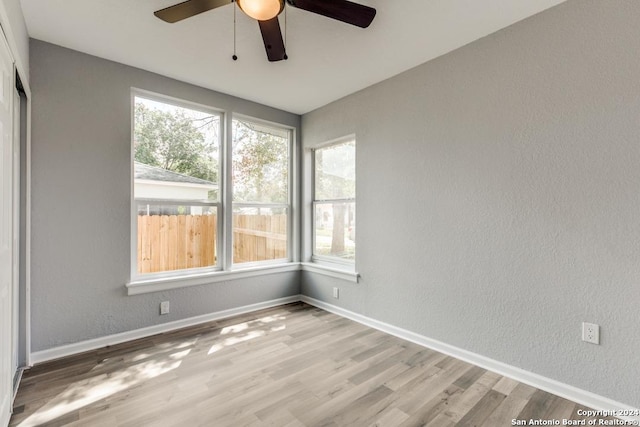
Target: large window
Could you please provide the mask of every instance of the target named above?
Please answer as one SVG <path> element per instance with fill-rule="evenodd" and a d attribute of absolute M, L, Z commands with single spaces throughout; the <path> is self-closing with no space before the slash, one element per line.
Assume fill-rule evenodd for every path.
<path fill-rule="evenodd" d="M 233 191 L 233 263 L 238 264 L 289 259 L 289 241 L 288 237 L 290 204 L 290 163 L 291 143 L 290 130 L 235 117 L 232 122 L 233 129 L 232 158 Z"/>
<path fill-rule="evenodd" d="M 355 197 L 355 140 L 351 139 L 314 150 L 314 186 L 313 219 L 314 226 L 313 241 L 313 259 L 353 263 L 355 257 L 355 237 L 356 233 L 355 210 L 356 206 Z"/>
<path fill-rule="evenodd" d="M 290 227 L 291 197 L 290 192 L 292 140 L 290 129 L 239 117 L 232 119 L 230 132 L 224 130 L 223 114 L 210 108 L 136 91 L 133 98 L 133 196 L 132 276 L 144 280 L 156 278 L 171 279 L 189 274 L 232 269 L 233 265 L 241 267 L 291 260 Z"/>
<path fill-rule="evenodd" d="M 182 270 L 207 268 L 212 270 L 218 266 L 219 230 L 218 219 L 221 206 L 219 198 L 220 130 L 220 115 L 216 112 L 185 104 L 171 103 L 150 97 L 135 95 L 134 100 L 133 157 L 135 215 L 134 226 L 136 234 L 135 245 L 137 257 L 136 274 L 159 273 Z"/>

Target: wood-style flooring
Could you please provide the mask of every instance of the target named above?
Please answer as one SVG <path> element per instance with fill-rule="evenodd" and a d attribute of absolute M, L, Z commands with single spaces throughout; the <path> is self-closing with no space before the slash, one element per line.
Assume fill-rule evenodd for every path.
<path fill-rule="evenodd" d="M 577 413 L 582 406 L 470 364 L 403 340 L 303 303 L 293 303 L 105 348 L 37 365 L 25 373 L 16 398 L 10 426 L 224 426 L 511 426 L 514 420 L 583 420 Z"/>

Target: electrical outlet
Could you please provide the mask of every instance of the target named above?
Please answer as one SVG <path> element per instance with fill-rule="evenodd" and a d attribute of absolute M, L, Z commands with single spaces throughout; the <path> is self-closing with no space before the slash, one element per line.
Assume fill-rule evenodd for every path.
<path fill-rule="evenodd" d="M 165 301 L 160 303 L 160 315 L 164 315 L 169 314 L 170 310 L 170 303 L 169 301 Z"/>
<path fill-rule="evenodd" d="M 586 342 L 594 344 L 599 345 L 599 341 L 600 329 L 599 325 L 590 323 L 582 322 L 582 340 Z"/>
<path fill-rule="evenodd" d="M 339 288 L 337 287 L 333 287 L 333 296 L 335 299 L 339 299 Z"/>

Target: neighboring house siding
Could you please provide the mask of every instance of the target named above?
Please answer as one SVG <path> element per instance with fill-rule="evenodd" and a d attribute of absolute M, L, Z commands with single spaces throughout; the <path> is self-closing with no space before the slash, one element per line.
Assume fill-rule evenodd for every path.
<path fill-rule="evenodd" d="M 151 166 L 140 162 L 134 162 L 134 194 L 136 199 L 186 200 L 205 200 L 209 199 L 209 192 L 217 190 L 218 187 L 216 183 L 182 174 L 155 166 Z"/>
<path fill-rule="evenodd" d="M 135 190 L 136 198 L 147 199 L 145 198 L 169 199 L 204 200 L 208 198 L 208 193 L 216 188 L 215 186 L 207 187 L 203 186 L 199 187 L 191 186 L 177 185 L 173 183 L 163 182 L 141 182 L 136 180 L 135 184 Z"/>

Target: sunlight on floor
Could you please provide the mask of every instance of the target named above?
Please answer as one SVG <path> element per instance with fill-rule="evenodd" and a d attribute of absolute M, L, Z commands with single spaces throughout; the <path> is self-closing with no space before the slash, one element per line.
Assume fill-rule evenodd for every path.
<path fill-rule="evenodd" d="M 112 374 L 103 374 L 73 383 L 54 399 L 36 411 L 18 426 L 22 427 L 37 426 L 51 421 L 88 405 L 143 382 L 171 371 L 179 367 L 184 359 L 192 350 L 188 349 L 168 356 L 164 361 L 151 361 L 142 363 Z"/>
<path fill-rule="evenodd" d="M 262 325 L 266 325 L 274 322 L 286 320 L 286 316 L 279 315 L 277 316 L 267 316 L 257 319 L 225 327 L 221 330 L 220 335 L 227 335 L 241 332 L 247 330 L 248 328 Z M 207 354 L 210 355 L 217 352 L 226 347 L 230 346 L 259 337 L 266 335 L 266 330 L 260 329 L 246 333 L 245 335 L 230 337 L 219 343 L 212 345 Z M 271 332 L 284 330 L 287 327 L 283 324 L 279 324 L 267 329 Z"/>
<path fill-rule="evenodd" d="M 226 327 L 221 330 L 221 335 L 240 332 L 247 329 L 251 326 L 258 324 L 266 324 L 281 320 L 285 320 L 287 318 L 284 316 L 267 316 L 258 319 L 240 323 L 230 326 Z"/>
<path fill-rule="evenodd" d="M 210 355 L 226 347 L 234 345 L 238 343 L 250 340 L 259 337 L 263 336 L 267 333 L 264 331 L 252 331 L 242 336 L 232 337 L 225 339 L 222 343 L 214 344 L 210 349 L 207 354 Z"/>
<path fill-rule="evenodd" d="M 239 324 L 223 328 L 220 333 L 221 335 L 225 335 L 231 333 L 237 333 L 242 331 L 248 329 L 249 325 L 249 323 L 248 322 L 244 322 Z"/>
<path fill-rule="evenodd" d="M 110 373 L 98 373 L 94 376 L 77 381 L 71 384 L 62 392 L 19 424 L 20 427 L 38 426 L 47 423 L 123 391 L 176 369 L 180 366 L 198 342 L 198 338 L 181 341 L 166 342 L 156 345 L 156 348 L 168 353 L 159 360 L 144 360 L 152 358 L 158 359 L 157 351 L 143 352 L 132 356 L 130 360 L 137 364 L 120 371 Z M 271 332 L 281 331 L 287 328 L 283 323 L 273 323 L 286 320 L 286 316 L 278 315 L 273 315 L 228 326 L 221 329 L 219 337 L 220 341 L 211 346 L 207 354 L 210 355 L 226 348 L 264 336 Z M 103 366 L 99 365 L 92 370 L 104 371 Z M 108 363 L 109 358 L 102 361 Z"/>

